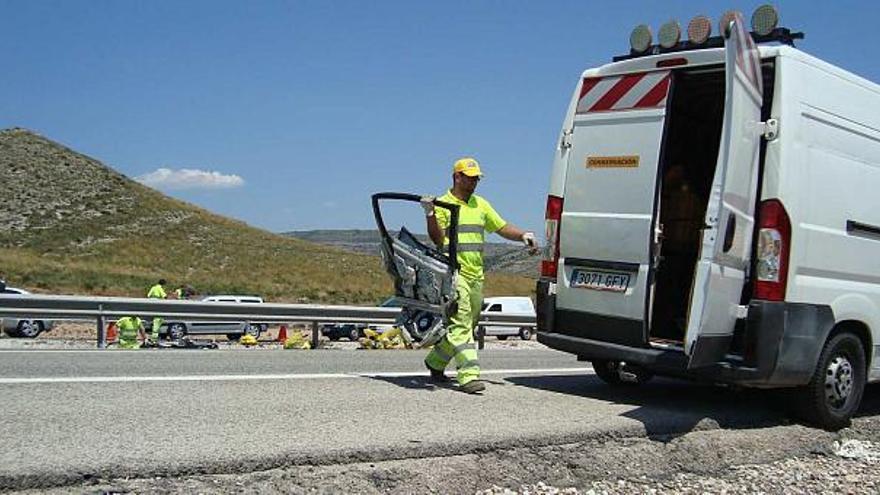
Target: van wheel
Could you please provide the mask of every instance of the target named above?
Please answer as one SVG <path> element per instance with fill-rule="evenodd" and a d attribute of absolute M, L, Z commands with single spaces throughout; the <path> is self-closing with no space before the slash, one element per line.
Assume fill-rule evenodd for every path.
<path fill-rule="evenodd" d="M 858 409 L 863 395 L 866 379 L 865 353 L 860 339 L 851 333 L 840 333 L 827 342 L 821 354 L 815 371 L 809 384 L 798 390 L 798 414 L 806 421 L 829 430 L 838 430 L 849 425 L 851 418 Z"/>
<path fill-rule="evenodd" d="M 348 339 L 352 342 L 357 342 L 360 337 L 360 333 L 357 327 L 353 327 L 349 330 L 348 335 Z"/>
<path fill-rule="evenodd" d="M 639 385 L 647 382 L 653 377 L 653 373 L 643 368 L 632 365 L 627 365 L 619 361 L 601 360 L 593 360 L 591 363 L 594 370 L 599 378 L 608 384 L 617 386 L 620 385 L 630 386 Z"/>
<path fill-rule="evenodd" d="M 532 333 L 532 329 L 528 327 L 524 327 L 519 330 L 519 335 L 522 340 L 530 340 Z"/>
<path fill-rule="evenodd" d="M 183 323 L 176 322 L 170 324 L 168 328 L 168 335 L 171 340 L 178 340 L 186 336 L 187 332 L 186 325 Z"/>

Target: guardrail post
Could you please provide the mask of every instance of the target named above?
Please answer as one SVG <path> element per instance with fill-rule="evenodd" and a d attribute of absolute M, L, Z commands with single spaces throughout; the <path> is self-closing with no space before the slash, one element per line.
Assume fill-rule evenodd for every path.
<path fill-rule="evenodd" d="M 312 324 L 312 335 L 311 348 L 314 349 L 318 348 L 319 344 L 319 322 L 315 321 Z"/>
<path fill-rule="evenodd" d="M 99 314 L 96 319 L 97 325 L 97 347 L 100 349 L 104 349 L 107 347 L 106 336 L 106 331 L 104 323 L 104 318 L 103 314 Z M 99 304 L 99 312 L 103 310 L 103 306 Z"/>

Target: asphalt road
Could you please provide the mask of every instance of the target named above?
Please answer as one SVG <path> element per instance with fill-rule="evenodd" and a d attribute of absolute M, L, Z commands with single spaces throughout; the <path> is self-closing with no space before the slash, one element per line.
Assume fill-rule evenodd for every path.
<path fill-rule="evenodd" d="M 422 362 L 424 351 L 155 350 L 151 351 L 0 351 L 0 488 L 44 487 L 79 482 L 97 477 L 112 477 L 246 472 L 304 463 L 329 464 L 483 452 L 494 448 L 565 443 L 595 438 L 658 435 L 713 428 L 780 424 L 785 415 L 766 392 L 745 392 L 660 379 L 638 388 L 612 389 L 601 382 L 586 365 L 567 354 L 541 349 L 486 349 L 479 356 L 490 386 L 484 395 L 474 396 L 428 384 Z"/>

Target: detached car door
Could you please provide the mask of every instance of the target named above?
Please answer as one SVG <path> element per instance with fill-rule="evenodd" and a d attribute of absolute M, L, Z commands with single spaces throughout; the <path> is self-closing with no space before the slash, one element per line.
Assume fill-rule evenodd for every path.
<path fill-rule="evenodd" d="M 749 264 L 754 225 L 754 211 L 757 200 L 757 191 L 760 145 L 763 128 L 761 117 L 763 98 L 763 87 L 759 52 L 746 28 L 741 15 L 736 15 L 725 41 L 725 60 L 726 82 L 725 109 L 719 154 L 706 213 L 699 258 L 696 268 L 686 335 L 686 353 L 690 355 L 688 368 L 697 368 L 711 365 L 721 360 L 727 352 L 733 333 L 744 283 Z"/>

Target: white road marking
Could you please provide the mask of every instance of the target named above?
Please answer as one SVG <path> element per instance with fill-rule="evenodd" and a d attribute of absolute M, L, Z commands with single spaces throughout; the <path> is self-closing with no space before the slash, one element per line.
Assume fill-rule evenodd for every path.
<path fill-rule="evenodd" d="M 231 375 L 201 375 L 179 376 L 107 376 L 85 377 L 45 377 L 23 378 L 0 378 L 0 384 L 43 384 L 66 383 L 119 383 L 142 382 L 189 382 L 212 381 L 248 381 L 271 380 L 302 380 L 325 379 L 382 378 L 417 377 L 426 376 L 425 372 L 417 371 L 415 372 L 375 372 L 355 373 L 283 374 Z M 518 375 L 529 374 L 582 373 L 593 374 L 592 367 L 580 368 L 515 369 L 500 370 L 482 370 L 480 375 Z"/>

